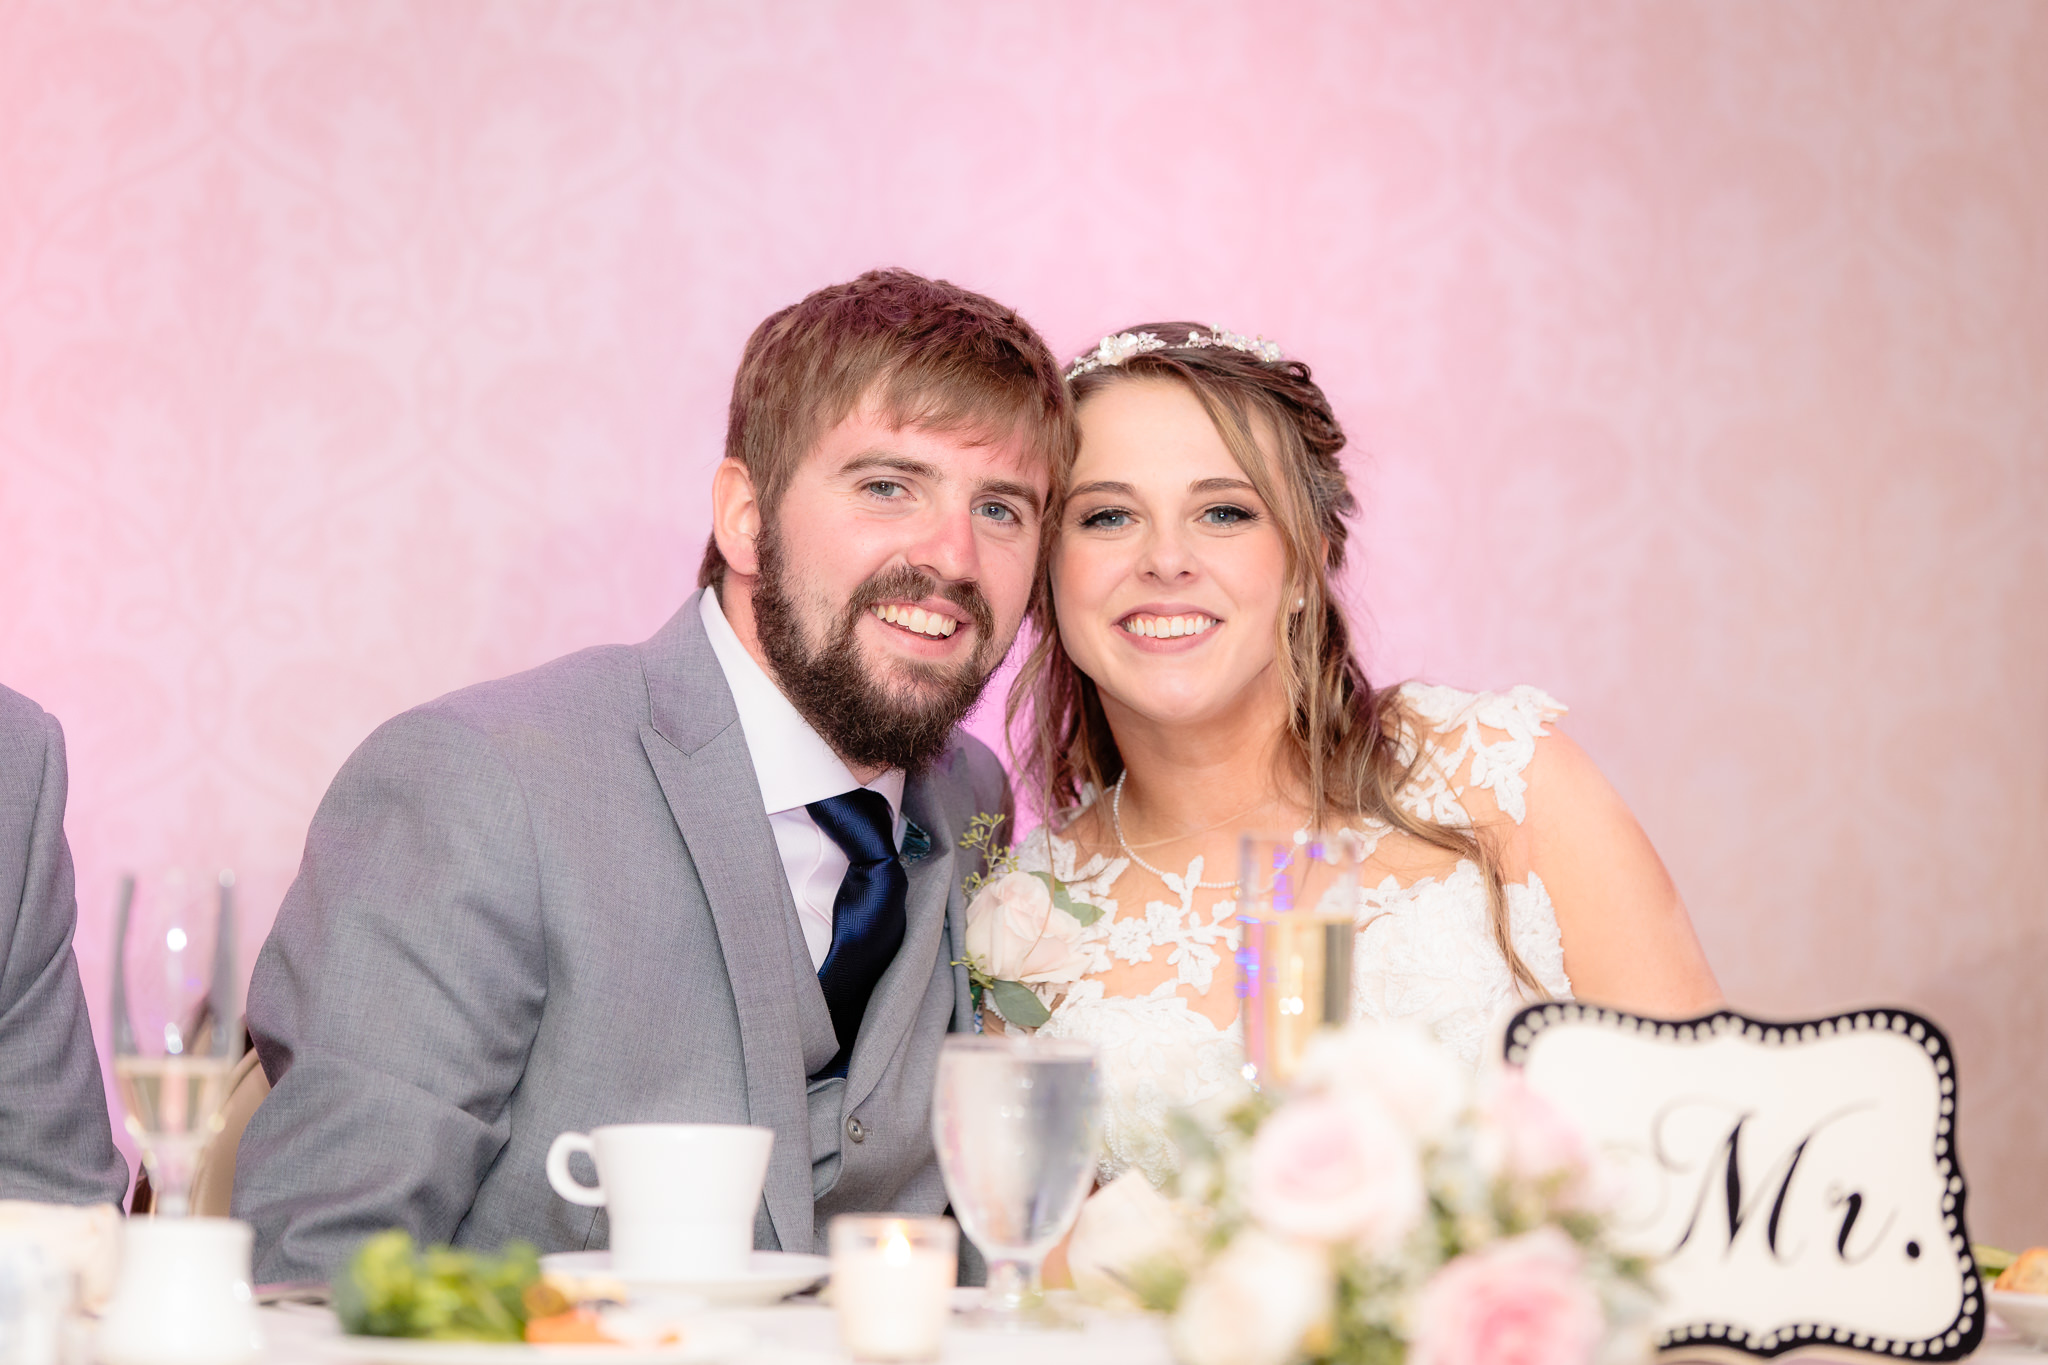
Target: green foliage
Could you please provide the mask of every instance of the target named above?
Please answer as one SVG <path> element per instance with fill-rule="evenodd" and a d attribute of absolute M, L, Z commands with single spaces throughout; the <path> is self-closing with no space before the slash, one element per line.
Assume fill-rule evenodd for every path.
<path fill-rule="evenodd" d="M 1038 877 L 1048 886 L 1054 906 L 1068 914 L 1084 926 L 1094 924 L 1102 912 L 1095 906 L 1073 900 L 1065 886 L 1048 872 L 1035 872 Z"/>
<path fill-rule="evenodd" d="M 1031 989 L 1018 982 L 992 978 L 972 957 L 954 960 L 951 965 L 966 967 L 969 975 L 972 1005 L 977 1010 L 984 1008 L 985 1003 L 992 1003 L 1006 1023 L 1022 1028 L 1037 1028 L 1050 1017 L 1050 1011 Z"/>
<path fill-rule="evenodd" d="M 419 1249 L 405 1229 L 393 1229 L 370 1237 L 331 1283 L 334 1308 L 346 1333 L 450 1341 L 522 1342 L 527 1315 L 522 1296 L 540 1278 L 537 1251 L 525 1242 L 510 1243 L 494 1256 L 446 1247 Z"/>
<path fill-rule="evenodd" d="M 1392 1315 L 1407 1289 L 1398 1271 L 1355 1254 L 1340 1254 L 1336 1259 L 1336 1276 L 1333 1320 L 1322 1340 L 1310 1339 L 1308 1356 L 1319 1365 L 1404 1365 L 1407 1346 Z"/>
<path fill-rule="evenodd" d="M 1181 1297 L 1190 1281 L 1189 1267 L 1169 1258 L 1148 1258 L 1126 1274 L 1117 1276 L 1137 1297 L 1141 1305 L 1150 1311 L 1171 1313 L 1177 1309 Z"/>
<path fill-rule="evenodd" d="M 1004 980 L 990 981 L 988 992 L 1005 1021 L 1018 1027 L 1037 1028 L 1050 1018 L 1050 1011 L 1034 992 L 1019 982 Z"/>
<path fill-rule="evenodd" d="M 1267 1092 L 1259 1091 L 1252 1094 L 1232 1109 L 1228 1115 L 1226 1121 L 1231 1130 L 1248 1140 L 1252 1138 L 1266 1119 L 1278 1106 L 1272 1095 Z"/>
<path fill-rule="evenodd" d="M 1347 1296 L 1348 1284 L 1339 1283 L 1340 1306 L 1335 1316 L 1328 1349 L 1313 1355 L 1311 1359 L 1331 1365 L 1403 1365 L 1406 1355 L 1406 1343 L 1395 1329 L 1386 1323 L 1369 1321 L 1341 1303 Z"/>
<path fill-rule="evenodd" d="M 981 867 L 963 878 L 962 887 L 964 895 L 970 902 L 985 885 L 1016 869 L 1017 857 L 1011 847 L 996 843 L 995 834 L 1006 818 L 999 814 L 982 813 L 974 816 L 959 841 L 960 848 L 980 854 Z"/>

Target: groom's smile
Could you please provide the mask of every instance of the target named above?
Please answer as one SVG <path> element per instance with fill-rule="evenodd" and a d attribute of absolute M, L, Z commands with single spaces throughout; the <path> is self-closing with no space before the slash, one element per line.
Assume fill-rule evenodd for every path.
<path fill-rule="evenodd" d="M 933 638 L 950 638 L 960 624 L 956 618 L 934 607 L 889 603 L 870 608 L 874 615 L 913 634 Z"/>

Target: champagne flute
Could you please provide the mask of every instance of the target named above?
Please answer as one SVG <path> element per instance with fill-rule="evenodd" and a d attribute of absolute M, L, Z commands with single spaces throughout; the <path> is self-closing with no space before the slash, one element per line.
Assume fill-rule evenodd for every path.
<path fill-rule="evenodd" d="M 1281 836 L 1247 834 L 1242 837 L 1238 913 L 1242 936 L 1236 960 L 1246 1050 L 1245 1079 L 1264 1090 L 1284 1085 L 1293 1077 L 1316 1031 L 1349 1021 L 1361 844 L 1352 832 L 1316 833 L 1304 830 Z"/>
<path fill-rule="evenodd" d="M 206 878 L 173 866 L 139 882 L 133 875 L 123 879 L 118 913 L 114 973 L 114 1069 L 128 1131 L 139 1146 L 160 1214 L 180 1216 L 188 1213 L 197 1157 L 221 1127 L 228 1078 L 240 1051 L 240 1032 L 230 994 L 233 986 L 232 873 Z M 208 907 L 208 889 L 218 888 L 218 908 Z"/>
<path fill-rule="evenodd" d="M 1100 1081 L 1093 1048 L 1084 1043 L 1016 1035 L 955 1035 L 946 1039 L 940 1055 L 933 1118 L 935 1146 L 955 1217 L 988 1261 L 987 1290 L 973 1325 L 1013 1330 L 1069 1325 L 1046 1303 L 1039 1277 L 1044 1258 L 1069 1231 L 1095 1176 L 1101 1132 Z"/>

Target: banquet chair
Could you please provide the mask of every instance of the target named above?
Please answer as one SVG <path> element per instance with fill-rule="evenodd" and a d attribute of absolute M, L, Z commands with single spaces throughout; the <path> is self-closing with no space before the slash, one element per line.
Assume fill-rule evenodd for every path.
<path fill-rule="evenodd" d="M 222 1110 L 223 1127 L 209 1142 L 197 1161 L 191 1195 L 191 1213 L 198 1216 L 229 1217 L 240 1137 L 252 1116 L 271 1088 L 253 1047 L 244 1053 L 229 1076 L 228 1096 Z"/>

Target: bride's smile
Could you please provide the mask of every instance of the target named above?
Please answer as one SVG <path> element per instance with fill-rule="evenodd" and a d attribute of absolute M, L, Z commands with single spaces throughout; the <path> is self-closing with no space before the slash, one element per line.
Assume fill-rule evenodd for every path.
<path fill-rule="evenodd" d="M 1063 639 L 1077 666 L 1097 682 L 1106 707 L 1131 719 L 1177 727 L 1253 720 L 1264 730 L 1283 698 L 1273 674 L 1287 574 L 1285 542 L 1260 494 L 1225 444 L 1199 399 L 1182 384 L 1153 381 L 1124 383 L 1093 397 L 1079 412 L 1082 440 L 1050 565 Z"/>

